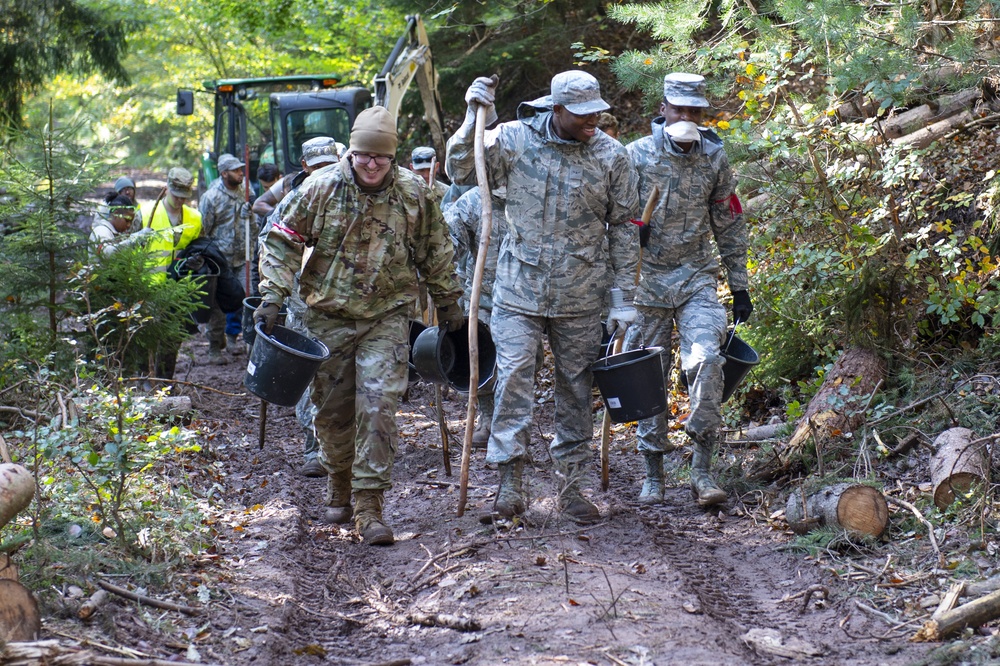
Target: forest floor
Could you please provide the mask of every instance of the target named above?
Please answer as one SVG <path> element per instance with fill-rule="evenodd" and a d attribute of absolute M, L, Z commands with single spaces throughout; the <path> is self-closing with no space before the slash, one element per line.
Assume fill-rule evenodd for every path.
<path fill-rule="evenodd" d="M 787 663 L 883 665 L 919 664 L 932 648 L 907 641 L 915 626 L 890 631 L 886 621 L 858 612 L 855 588 L 827 562 L 786 549 L 795 537 L 772 518 L 766 492 L 733 493 L 721 510 L 707 512 L 695 506 L 680 469 L 662 507 L 642 507 L 635 501 L 643 476 L 642 458 L 634 449 L 634 427 L 614 427 L 608 492 L 598 490 L 601 411 L 595 411 L 594 463 L 588 492 L 606 519 L 585 529 L 562 519 L 554 509 L 554 487 L 547 445 L 552 436 L 551 357 L 539 377 L 531 466 L 526 473 L 532 504 L 522 524 L 493 526 L 479 521 L 491 506 L 497 475 L 476 450 L 471 463 L 468 509 L 461 518 L 456 515 L 466 396 L 452 391 L 442 403 L 451 433 L 451 476 L 446 476 L 432 385 L 413 384 L 398 413 L 400 440 L 391 490 L 386 494 L 385 517 L 397 535 L 394 547 L 374 547 L 362 543 L 353 528 L 320 523 L 326 481 L 299 477 L 304 437 L 291 408 L 269 407 L 264 448 L 258 446 L 259 401 L 243 388 L 246 354 L 223 366 L 208 365 L 205 337 L 196 335 L 183 349 L 176 377 L 198 386 L 180 386 L 178 392 L 192 396 L 197 414 L 190 426 L 201 432 L 204 466 L 196 493 L 211 498 L 215 543 L 210 555 L 168 575 L 168 589 L 148 593 L 193 597 L 198 586 L 209 591 L 206 616 L 194 617 L 143 607 L 116 597 L 87 630 L 72 620 L 46 619 L 44 633 L 77 637 L 83 629 L 92 645 L 119 645 L 130 654 L 225 665 L 336 664 L 768 664 Z M 741 450 L 727 447 L 720 457 L 731 460 Z M 827 592 L 805 597 L 810 588 Z"/>

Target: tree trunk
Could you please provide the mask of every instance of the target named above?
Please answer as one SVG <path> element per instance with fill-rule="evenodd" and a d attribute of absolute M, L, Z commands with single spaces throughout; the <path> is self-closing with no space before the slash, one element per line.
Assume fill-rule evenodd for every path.
<path fill-rule="evenodd" d="M 889 139 L 897 139 L 926 127 L 931 124 L 942 121 L 962 111 L 973 108 L 983 97 L 981 89 L 977 87 L 968 89 L 932 100 L 918 107 L 899 113 L 882 123 L 885 137 Z"/>
<path fill-rule="evenodd" d="M 0 646 L 4 643 L 34 640 L 41 628 L 40 617 L 37 603 L 30 591 L 18 582 L 10 579 L 0 579 Z"/>
<path fill-rule="evenodd" d="M 807 445 L 816 446 L 821 454 L 824 441 L 853 431 L 863 424 L 865 411 L 873 393 L 884 379 L 885 368 L 880 358 L 872 351 L 859 348 L 851 348 L 843 352 L 826 377 L 820 389 L 810 402 L 793 435 L 786 445 L 775 448 L 776 456 L 751 473 L 752 478 L 763 481 L 772 481 L 787 471 L 800 460 Z"/>
<path fill-rule="evenodd" d="M 33 496 L 35 488 L 34 478 L 22 465 L 3 463 L 0 467 L 0 527 L 6 525 L 18 513 L 29 505 Z"/>
<path fill-rule="evenodd" d="M 881 536 L 888 524 L 888 506 L 881 492 L 871 486 L 849 483 L 840 483 L 813 493 L 804 499 L 800 492 L 793 492 L 787 502 L 785 515 L 791 529 L 797 533 L 803 534 L 816 527 L 823 526 L 840 527 L 850 531 L 871 535 L 876 537 Z"/>
<path fill-rule="evenodd" d="M 977 436 L 970 430 L 965 428 L 952 428 L 940 434 L 934 442 L 936 451 L 930 462 L 930 470 L 934 502 L 938 508 L 944 509 L 954 502 L 956 493 L 966 494 L 975 485 L 985 483 L 989 476 L 989 469 L 986 452 L 986 440 L 973 443 Z"/>

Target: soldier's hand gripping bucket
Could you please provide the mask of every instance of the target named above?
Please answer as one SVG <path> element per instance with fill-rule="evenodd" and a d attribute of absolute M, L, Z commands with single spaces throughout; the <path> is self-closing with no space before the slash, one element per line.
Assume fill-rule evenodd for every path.
<path fill-rule="evenodd" d="M 721 351 L 721 355 L 726 359 L 723 368 L 723 375 L 724 381 L 722 403 L 726 402 L 732 395 L 752 368 L 759 363 L 760 358 L 755 349 L 735 335 L 735 325 L 731 332 L 726 345 Z"/>
<path fill-rule="evenodd" d="M 243 309 L 241 315 L 241 327 L 244 341 L 248 346 L 252 347 L 256 336 L 255 328 L 255 323 L 253 320 L 253 313 L 260 305 L 262 301 L 262 297 L 258 297 L 251 296 L 243 299 Z M 282 304 L 276 324 L 284 325 L 287 312 L 286 306 Z"/>
<path fill-rule="evenodd" d="M 593 373 L 612 422 L 621 423 L 640 420 L 654 416 L 666 410 L 666 398 L 661 358 L 663 347 L 645 347 L 640 349 L 607 356 L 596 361 L 590 368 Z"/>
<path fill-rule="evenodd" d="M 244 379 L 245 386 L 253 394 L 270 403 L 290 407 L 295 406 L 321 365 L 330 355 L 328 348 L 320 341 L 308 338 L 280 325 L 275 325 L 270 335 L 264 332 L 262 321 L 255 325 L 255 338 Z"/>

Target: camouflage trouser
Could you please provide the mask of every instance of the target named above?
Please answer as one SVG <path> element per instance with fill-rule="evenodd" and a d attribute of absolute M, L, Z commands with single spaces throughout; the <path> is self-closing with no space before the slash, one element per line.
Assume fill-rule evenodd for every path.
<path fill-rule="evenodd" d="M 638 307 L 639 318 L 627 331 L 624 347 L 629 350 L 642 346 L 662 346 L 665 354 L 661 357 L 665 387 L 669 385 L 669 374 L 673 364 L 671 336 L 675 322 L 679 332 L 681 365 L 687 377 L 690 413 L 685 425 L 686 432 L 693 438 L 715 433 L 721 425 L 721 401 L 723 386 L 722 368 L 724 361 L 719 352 L 725 338 L 727 321 L 725 309 L 718 301 L 714 289 L 706 289 L 699 292 L 678 309 Z M 638 448 L 642 451 L 668 451 L 673 448 L 668 441 L 668 411 L 651 418 L 640 421 L 637 428 Z"/>
<path fill-rule="evenodd" d="M 316 413 L 316 409 L 310 398 L 310 392 L 306 390 L 296 405 L 296 418 L 303 430 L 307 432 L 306 445 L 304 453 L 306 463 L 318 455 L 318 449 L 313 430 L 313 421 Z M 285 301 L 287 313 L 285 326 L 302 335 L 309 335 L 303 320 L 306 312 L 306 305 L 294 291 Z"/>
<path fill-rule="evenodd" d="M 597 359 L 601 334 L 600 312 L 578 317 L 549 318 L 519 314 L 494 307 L 490 324 L 497 351 L 497 383 L 495 391 L 495 408 L 486 460 L 492 463 L 503 463 L 527 454 L 534 403 L 534 381 L 539 347 L 543 334 L 547 333 L 555 364 L 555 406 L 556 432 L 550 448 L 553 458 L 564 464 L 583 462 L 590 458 L 589 445 L 593 435 L 593 422 L 591 409 L 592 377 L 590 366 Z"/>
<path fill-rule="evenodd" d="M 352 469 L 352 487 L 356 490 L 383 490 L 391 488 L 391 472 L 398 446 L 395 416 L 400 398 L 407 385 L 408 333 L 408 307 L 402 307 L 377 320 L 347 320 L 308 310 L 305 319 L 308 332 L 329 346 L 331 356 L 321 366 L 311 386 L 311 399 L 317 410 L 314 421 L 315 432 L 320 446 L 319 459 L 330 474 Z"/>

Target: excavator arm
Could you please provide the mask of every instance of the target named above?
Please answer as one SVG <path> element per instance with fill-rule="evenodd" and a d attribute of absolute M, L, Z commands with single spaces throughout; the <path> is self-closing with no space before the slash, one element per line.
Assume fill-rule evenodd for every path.
<path fill-rule="evenodd" d="M 434 146 L 440 156 L 445 154 L 445 139 L 442 120 L 443 116 L 438 86 L 438 78 L 432 60 L 429 42 L 425 27 L 419 15 L 407 16 L 407 29 L 397 42 L 379 75 L 374 78 L 374 104 L 385 107 L 393 116 L 397 117 L 402 100 L 414 78 L 417 82 L 424 110 L 424 119 L 430 127 Z"/>

